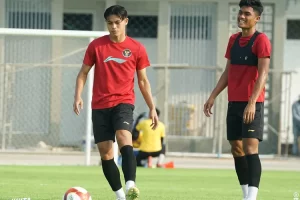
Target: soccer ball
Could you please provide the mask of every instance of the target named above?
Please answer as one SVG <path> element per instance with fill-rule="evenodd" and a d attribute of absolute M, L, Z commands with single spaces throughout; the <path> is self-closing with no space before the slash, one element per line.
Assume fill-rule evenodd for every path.
<path fill-rule="evenodd" d="M 92 200 L 91 196 L 88 191 L 81 187 L 73 187 L 69 189 L 68 189 L 64 195 L 62 200 Z"/>

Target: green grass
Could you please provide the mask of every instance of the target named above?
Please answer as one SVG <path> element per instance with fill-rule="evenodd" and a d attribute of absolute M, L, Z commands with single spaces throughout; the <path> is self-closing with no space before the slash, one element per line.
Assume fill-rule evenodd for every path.
<path fill-rule="evenodd" d="M 67 189 L 73 186 L 80 186 L 86 189 L 91 193 L 93 200 L 115 200 L 115 197 L 104 177 L 100 167 L 86 167 L 78 166 L 70 167 L 64 166 L 60 167 L 4 166 L 0 166 L 0 200 L 11 200 L 14 198 L 23 198 L 28 197 L 32 200 L 61 200 L 64 193 Z M 235 171 L 229 170 L 177 169 L 155 169 L 139 168 L 137 172 L 137 185 L 141 193 L 141 200 L 241 200 L 241 190 L 236 177 Z M 300 192 L 300 177 L 299 172 L 275 171 L 264 171 L 262 177 L 258 200 L 293 200 L 293 192 Z M 121 170 L 122 183 L 124 183 L 122 175 Z"/>

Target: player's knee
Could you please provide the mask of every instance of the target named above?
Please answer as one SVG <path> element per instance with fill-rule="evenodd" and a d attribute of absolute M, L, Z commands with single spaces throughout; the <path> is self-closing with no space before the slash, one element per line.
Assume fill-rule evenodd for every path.
<path fill-rule="evenodd" d="M 236 145 L 232 145 L 231 148 L 231 152 L 234 157 L 237 157 L 244 156 L 244 152 L 242 146 Z"/>
<path fill-rule="evenodd" d="M 132 146 L 132 136 L 130 132 L 126 130 L 119 130 L 117 131 L 116 132 L 116 138 L 120 148 L 122 148 L 124 146 L 128 145 Z"/>
<path fill-rule="evenodd" d="M 244 139 L 243 142 L 243 147 L 245 154 L 249 155 L 253 154 L 257 154 L 258 153 L 258 149 L 259 141 L 255 138 L 246 138 L 248 139 Z"/>
<path fill-rule="evenodd" d="M 112 146 L 113 142 L 111 141 L 104 141 L 106 142 L 101 142 L 97 144 L 100 155 L 102 160 L 108 160 L 113 159 L 114 154 L 113 153 L 113 144 Z"/>
<path fill-rule="evenodd" d="M 258 146 L 252 145 L 247 145 L 249 146 L 244 146 L 244 151 L 246 155 L 257 154 L 258 152 Z"/>

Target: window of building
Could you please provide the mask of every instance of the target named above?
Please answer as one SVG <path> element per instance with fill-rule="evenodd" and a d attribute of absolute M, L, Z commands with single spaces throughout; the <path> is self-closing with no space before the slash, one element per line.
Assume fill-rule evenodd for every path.
<path fill-rule="evenodd" d="M 63 30 L 74 30 L 91 31 L 93 28 L 93 15 L 91 14 L 73 13 L 64 13 L 63 20 Z"/>
<path fill-rule="evenodd" d="M 287 23 L 287 39 L 300 39 L 300 19 L 296 19 L 298 20 L 288 20 Z"/>
<path fill-rule="evenodd" d="M 8 21 L 7 19 L 8 27 L 10 28 L 14 28 L 33 29 L 51 29 L 51 15 L 50 13 L 42 12 L 8 12 Z"/>
<path fill-rule="evenodd" d="M 129 16 L 129 21 L 127 27 L 127 35 L 134 38 L 157 38 L 158 26 L 158 17 L 156 16 Z"/>
<path fill-rule="evenodd" d="M 190 39 L 199 39 L 208 40 L 212 38 L 212 17 L 210 16 L 172 16 L 171 19 L 171 28 L 170 35 L 171 33 L 171 38 Z"/>

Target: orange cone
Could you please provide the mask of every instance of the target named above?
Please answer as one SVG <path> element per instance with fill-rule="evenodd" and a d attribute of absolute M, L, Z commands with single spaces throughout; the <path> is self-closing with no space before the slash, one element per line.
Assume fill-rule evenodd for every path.
<path fill-rule="evenodd" d="M 164 166 L 162 167 L 167 168 L 174 168 L 174 163 L 175 162 L 171 161 L 162 165 Z"/>

